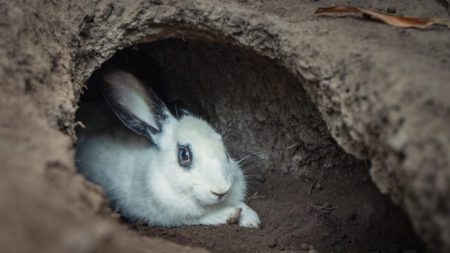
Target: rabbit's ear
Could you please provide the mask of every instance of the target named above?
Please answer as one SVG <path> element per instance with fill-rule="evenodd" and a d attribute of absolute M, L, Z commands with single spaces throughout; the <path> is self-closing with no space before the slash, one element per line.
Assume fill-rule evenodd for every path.
<path fill-rule="evenodd" d="M 169 101 L 167 104 L 168 108 L 174 117 L 179 120 L 180 119 L 185 116 L 192 116 L 192 115 L 189 111 L 186 106 L 182 101 L 178 100 L 172 100 L 174 101 Z"/>
<path fill-rule="evenodd" d="M 173 117 L 161 99 L 157 97 L 151 89 L 147 88 L 143 83 L 130 73 L 122 70 L 109 70 L 109 71 L 101 73 L 99 83 L 100 89 L 106 100 L 114 112 L 124 125 L 136 133 L 145 137 L 154 143 L 154 136 L 162 132 L 162 126 L 169 117 Z"/>

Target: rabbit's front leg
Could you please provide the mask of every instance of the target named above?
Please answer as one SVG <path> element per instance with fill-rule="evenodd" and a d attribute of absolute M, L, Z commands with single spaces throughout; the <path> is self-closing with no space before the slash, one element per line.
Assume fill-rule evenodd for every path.
<path fill-rule="evenodd" d="M 241 209 L 240 218 L 238 224 L 243 227 L 259 228 L 260 226 L 260 220 L 258 214 L 246 204 L 242 201 L 239 206 L 239 209 Z"/>
<path fill-rule="evenodd" d="M 225 207 L 218 209 L 211 210 L 205 215 L 194 221 L 190 222 L 190 225 L 200 224 L 201 225 L 209 225 L 232 224 L 236 224 L 239 222 L 242 209 L 238 207 L 226 206 Z"/>
<path fill-rule="evenodd" d="M 237 206 L 226 206 L 222 208 L 213 211 L 202 217 L 194 222 L 192 224 L 212 225 L 227 224 L 238 224 L 243 227 L 259 228 L 260 224 L 260 220 L 256 212 L 249 207 L 249 206 L 242 202 Z"/>

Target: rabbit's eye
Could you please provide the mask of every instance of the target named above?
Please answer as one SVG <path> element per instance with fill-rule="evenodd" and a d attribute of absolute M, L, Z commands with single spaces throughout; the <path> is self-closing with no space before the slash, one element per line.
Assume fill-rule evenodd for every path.
<path fill-rule="evenodd" d="M 190 167 L 192 160 L 192 154 L 189 145 L 178 145 L 178 162 L 181 167 L 188 168 Z"/>

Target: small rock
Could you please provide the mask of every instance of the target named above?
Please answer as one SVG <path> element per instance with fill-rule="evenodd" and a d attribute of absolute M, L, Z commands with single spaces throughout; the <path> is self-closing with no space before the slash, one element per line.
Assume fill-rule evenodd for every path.
<path fill-rule="evenodd" d="M 309 245 L 305 243 L 302 243 L 301 245 L 301 249 L 304 250 L 309 250 Z"/>
<path fill-rule="evenodd" d="M 255 115 L 256 120 L 260 122 L 262 122 L 266 120 L 267 118 L 265 114 L 259 112 L 258 111 Z"/>
<path fill-rule="evenodd" d="M 315 187 L 316 189 L 321 190 L 322 188 L 321 184 L 319 183 L 317 183 Z"/>
<path fill-rule="evenodd" d="M 395 7 L 388 7 L 387 9 L 387 13 L 394 14 L 395 14 L 397 10 L 396 9 Z"/>
<path fill-rule="evenodd" d="M 328 202 L 324 202 L 322 205 L 322 207 L 326 208 L 330 208 L 333 206 Z"/>
<path fill-rule="evenodd" d="M 272 249 L 276 247 L 277 245 L 277 240 L 275 239 L 269 243 L 268 246 L 268 247 Z"/>

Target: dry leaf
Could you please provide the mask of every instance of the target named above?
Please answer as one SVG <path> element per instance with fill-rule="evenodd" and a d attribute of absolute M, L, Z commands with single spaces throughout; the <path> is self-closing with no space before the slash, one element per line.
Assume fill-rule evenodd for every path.
<path fill-rule="evenodd" d="M 336 7 L 318 8 L 313 15 L 336 14 L 361 13 L 378 19 L 385 23 L 398 27 L 407 28 L 427 28 L 434 25 L 442 25 L 446 26 L 450 28 L 450 23 L 443 19 L 435 19 L 437 18 L 426 19 L 414 17 L 400 16 L 396 16 L 385 14 L 378 12 L 370 10 L 355 7 L 347 6 L 334 6 Z"/>

